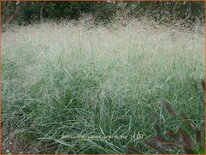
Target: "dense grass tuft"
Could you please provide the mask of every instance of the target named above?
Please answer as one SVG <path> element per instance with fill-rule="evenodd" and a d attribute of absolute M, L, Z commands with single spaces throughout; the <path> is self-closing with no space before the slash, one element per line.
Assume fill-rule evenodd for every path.
<path fill-rule="evenodd" d="M 162 131 L 170 129 L 175 131 L 182 122 L 177 118 L 163 113 L 161 100 L 165 100 L 171 103 L 179 113 L 185 114 L 193 122 L 198 126 L 202 126 L 204 109 L 203 102 L 203 92 L 200 79 L 204 76 L 204 35 L 201 28 L 198 24 L 192 31 L 179 25 L 168 27 L 163 26 L 151 21 L 134 19 L 129 21 L 126 26 L 116 23 L 104 26 L 80 23 L 64 22 L 58 24 L 52 22 L 37 24 L 33 24 L 23 27 L 17 27 L 3 33 L 2 37 L 3 67 L 3 88 L 2 92 L 3 102 L 3 125 L 4 151 L 15 153 L 109 153 L 125 153 L 126 145 L 140 145 L 143 140 L 156 134 L 154 128 L 155 122 L 150 118 L 154 114 L 167 122 L 167 126 L 162 126 Z M 147 153 L 152 153 L 152 149 L 142 148 Z M 138 133 L 144 136 L 140 138 L 132 137 Z M 129 136 L 121 139 L 120 136 Z M 181 149 L 176 152 L 181 153 Z"/>

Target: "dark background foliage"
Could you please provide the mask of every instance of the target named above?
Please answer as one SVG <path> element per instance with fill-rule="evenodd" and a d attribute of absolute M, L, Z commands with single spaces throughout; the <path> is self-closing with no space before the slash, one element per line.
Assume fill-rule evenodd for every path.
<path fill-rule="evenodd" d="M 56 19 L 54 20 L 63 19 L 72 19 L 76 20 L 84 14 L 92 14 L 95 20 L 96 21 L 107 22 L 111 20 L 117 13 L 121 12 L 125 13 L 134 17 L 142 16 L 146 15 L 155 19 L 156 20 L 161 20 L 165 19 L 169 20 L 173 19 L 177 20 L 181 19 L 187 21 L 191 21 L 193 22 L 197 20 L 203 21 L 204 17 L 204 2 L 119 2 L 121 1 L 115 2 L 55 2 L 12 2 L 6 1 L 8 2 L 2 2 L 2 23 L 11 23 L 15 21 L 19 24 L 27 24 L 32 22 L 36 22 L 49 19 Z"/>

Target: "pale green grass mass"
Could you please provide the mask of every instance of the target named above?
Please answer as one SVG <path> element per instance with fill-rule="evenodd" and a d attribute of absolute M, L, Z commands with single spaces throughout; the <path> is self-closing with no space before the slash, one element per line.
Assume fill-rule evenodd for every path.
<path fill-rule="evenodd" d="M 34 152 L 79 153 L 125 153 L 125 145 L 130 144 L 138 145 L 142 140 L 155 135 L 154 122 L 151 118 L 153 113 L 164 119 L 167 125 L 162 126 L 162 130 L 170 128 L 174 130 L 182 123 L 176 118 L 172 118 L 162 109 L 161 100 L 168 100 L 178 112 L 187 115 L 195 124 L 199 125 L 203 124 L 202 116 L 204 111 L 203 107 L 203 93 L 200 82 L 204 75 L 204 36 L 199 25 L 193 30 L 189 30 L 178 25 L 174 27 L 161 26 L 154 22 L 131 20 L 126 27 L 121 26 L 116 23 L 106 26 L 97 26 L 64 22 L 58 24 L 51 22 L 14 28 L 2 34 L 3 84 L 2 96 L 4 137 L 7 137 L 9 131 L 21 141 L 26 139 L 32 146 Z M 88 137 L 95 136 L 115 135 L 119 136 L 123 135 L 128 136 L 132 135 L 139 132 L 143 135 L 143 139 L 137 140 L 130 138 L 126 139 L 93 139 Z M 70 139 L 64 137 L 69 135 L 78 136 L 89 136 L 85 138 Z M 144 152 L 151 153 L 151 149 Z M 44 145 L 49 149 L 47 150 L 43 147 Z"/>

